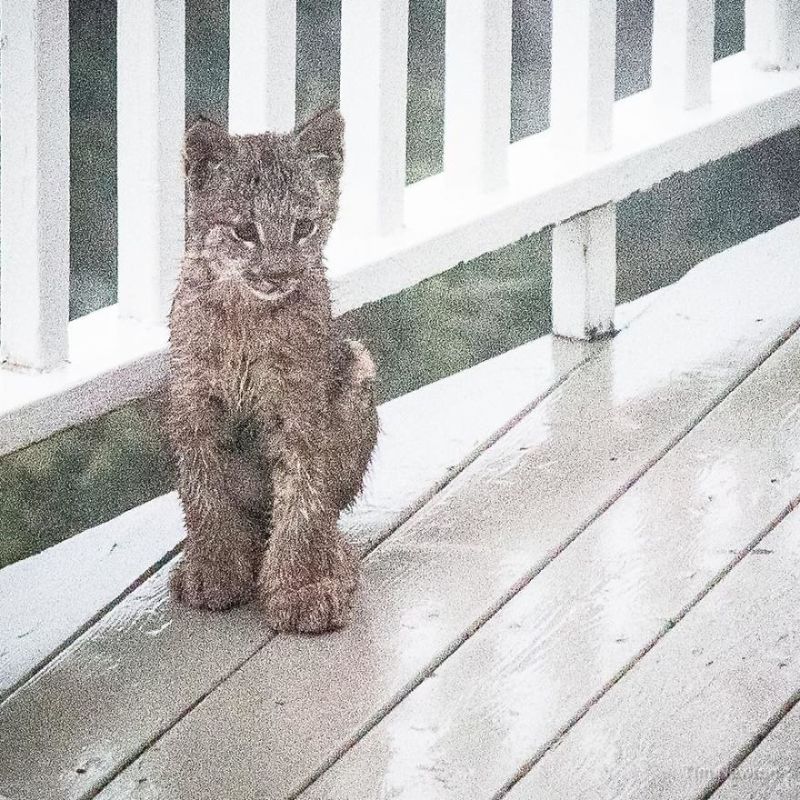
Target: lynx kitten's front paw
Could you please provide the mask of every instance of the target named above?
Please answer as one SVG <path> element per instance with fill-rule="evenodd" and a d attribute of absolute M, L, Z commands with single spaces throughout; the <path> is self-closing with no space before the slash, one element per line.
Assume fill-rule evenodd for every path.
<path fill-rule="evenodd" d="M 343 545 L 335 560 L 335 566 L 320 575 L 313 581 L 301 584 L 293 583 L 287 575 L 273 581 L 272 575 L 278 573 L 268 566 L 262 576 L 260 591 L 268 625 L 277 632 L 321 633 L 342 628 L 350 621 L 353 597 L 358 582 L 358 559 L 349 549 Z"/>
<path fill-rule="evenodd" d="M 253 597 L 254 579 L 252 568 L 244 565 L 227 563 L 223 564 L 205 562 L 185 555 L 170 575 L 170 587 L 174 598 L 180 602 L 195 608 L 219 611 L 247 603 Z"/>
<path fill-rule="evenodd" d="M 279 588 L 265 598 L 265 616 L 268 625 L 277 632 L 321 633 L 342 628 L 349 622 L 351 615 L 353 590 L 338 580 L 330 578 L 323 578 L 316 582 L 296 587 Z"/>

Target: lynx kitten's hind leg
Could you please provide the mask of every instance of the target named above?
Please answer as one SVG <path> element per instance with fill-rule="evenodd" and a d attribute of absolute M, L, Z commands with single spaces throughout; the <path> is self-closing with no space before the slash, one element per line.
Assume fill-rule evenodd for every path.
<path fill-rule="evenodd" d="M 331 461 L 331 473 L 337 476 L 338 485 L 339 509 L 350 505 L 362 488 L 363 481 L 376 441 L 378 429 L 378 421 L 374 397 L 375 365 L 367 348 L 360 341 L 348 339 L 340 342 L 335 362 L 338 371 L 336 389 L 332 399 L 333 406 L 331 438 L 328 455 Z"/>
<path fill-rule="evenodd" d="M 345 339 L 342 344 L 350 350 L 350 365 L 348 376 L 350 385 L 354 388 L 362 389 L 366 387 L 370 388 L 376 376 L 376 368 L 370 352 L 363 343 L 354 339 Z"/>

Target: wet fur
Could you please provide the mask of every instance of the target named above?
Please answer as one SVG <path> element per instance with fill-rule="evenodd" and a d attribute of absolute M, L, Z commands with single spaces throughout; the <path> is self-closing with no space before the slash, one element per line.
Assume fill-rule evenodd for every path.
<path fill-rule="evenodd" d="M 167 429 L 178 463 L 178 486 L 188 533 L 184 556 L 171 577 L 174 596 L 193 607 L 222 610 L 258 597 L 269 625 L 276 630 L 317 632 L 338 628 L 347 623 L 358 576 L 358 560 L 337 529 L 338 513 L 357 496 L 376 439 L 377 423 L 373 392 L 374 366 L 364 345 L 340 336 L 332 319 L 322 251 L 336 216 L 342 160 L 342 121 L 337 111 L 329 109 L 290 135 L 231 137 L 215 124 L 201 120 L 187 132 L 185 150 L 188 196 L 187 249 L 171 312 Z M 312 226 L 315 233 L 297 241 Z"/>

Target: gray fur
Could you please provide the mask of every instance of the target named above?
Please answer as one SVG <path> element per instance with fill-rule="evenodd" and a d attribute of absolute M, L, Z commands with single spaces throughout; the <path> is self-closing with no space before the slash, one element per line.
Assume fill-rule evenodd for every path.
<path fill-rule="evenodd" d="M 191 606 L 219 610 L 243 603 L 257 593 L 269 624 L 274 630 L 320 632 L 346 624 L 358 575 L 357 559 L 337 529 L 338 514 L 359 492 L 375 441 L 377 425 L 373 388 L 375 368 L 366 347 L 339 334 L 332 317 L 322 252 L 336 217 L 342 161 L 343 120 L 337 111 L 328 109 L 291 134 L 232 137 L 214 123 L 202 120 L 187 131 L 185 147 L 188 205 L 186 253 L 172 308 L 167 430 L 178 461 L 178 487 L 189 532 L 184 556 L 173 575 L 174 596 Z"/>

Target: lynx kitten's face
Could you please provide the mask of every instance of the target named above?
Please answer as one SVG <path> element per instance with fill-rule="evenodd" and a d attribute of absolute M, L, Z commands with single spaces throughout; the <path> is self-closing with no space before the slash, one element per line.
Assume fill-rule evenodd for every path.
<path fill-rule="evenodd" d="M 329 109 L 288 135 L 229 136 L 222 127 L 203 119 L 187 131 L 185 154 L 188 188 L 187 253 L 201 256 L 213 272 L 212 284 L 230 284 L 262 302 L 277 303 L 290 296 L 312 270 L 321 268 L 321 253 L 336 215 L 342 160 L 342 119 L 337 111 Z"/>

